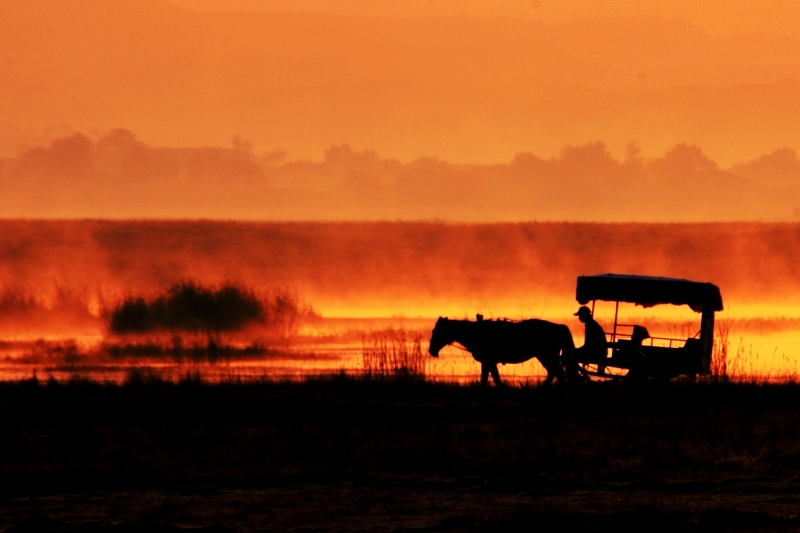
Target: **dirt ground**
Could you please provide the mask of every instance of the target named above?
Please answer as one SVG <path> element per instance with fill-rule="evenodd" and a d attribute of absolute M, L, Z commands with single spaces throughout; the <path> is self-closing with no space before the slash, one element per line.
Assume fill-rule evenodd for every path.
<path fill-rule="evenodd" d="M 701 383 L 674 383 L 635 388 L 616 385 L 573 387 L 536 387 L 500 390 L 402 380 L 369 380 L 337 378 L 296 383 L 226 384 L 221 385 L 150 383 L 119 386 L 77 382 L 69 384 L 24 383 L 0 385 L 0 528 L 9 531 L 500 531 L 800 531 L 800 387 Z"/>

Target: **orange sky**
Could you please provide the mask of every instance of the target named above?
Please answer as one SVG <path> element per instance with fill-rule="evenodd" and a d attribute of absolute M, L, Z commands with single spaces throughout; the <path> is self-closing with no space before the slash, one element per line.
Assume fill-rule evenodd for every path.
<path fill-rule="evenodd" d="M 96 139 L 116 127 L 127 127 L 151 146 L 229 146 L 234 134 L 251 141 L 256 154 L 283 149 L 292 157 L 320 160 L 327 147 L 344 142 L 407 162 L 426 155 L 463 163 L 507 163 L 520 151 L 547 158 L 558 155 L 564 146 L 603 141 L 615 157 L 623 157 L 627 143 L 638 142 L 645 157 L 658 157 L 680 141 L 699 145 L 714 160 L 726 167 L 784 147 L 800 148 L 800 131 L 794 118 L 800 114 L 800 5 L 795 2 L 639 2 L 516 0 L 487 2 L 324 0 L 174 0 L 183 7 L 155 0 L 0 0 L 0 156 L 14 156 L 22 145 L 46 145 L 57 135 L 78 130 Z M 232 12 L 230 5 L 259 12 Z M 206 11 L 228 5 L 226 13 Z"/>
<path fill-rule="evenodd" d="M 496 0 L 489 2 L 478 0 L 383 0 L 379 2 L 367 0 L 175 0 L 175 4 L 187 9 L 198 9 L 218 11 L 246 10 L 251 11 L 299 11 L 348 15 L 393 16 L 502 16 L 518 18 L 557 21 L 588 17 L 629 16 L 654 16 L 686 19 L 706 31 L 721 34 L 746 33 L 764 33 L 794 35 L 800 34 L 800 6 L 794 0 L 703 2 L 688 0 L 640 0 L 634 1 L 578 0 Z"/>

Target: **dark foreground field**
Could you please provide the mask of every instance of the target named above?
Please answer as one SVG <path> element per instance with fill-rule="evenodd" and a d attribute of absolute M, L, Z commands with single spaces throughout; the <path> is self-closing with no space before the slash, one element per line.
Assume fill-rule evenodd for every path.
<path fill-rule="evenodd" d="M 400 380 L 385 381 L 332 378 L 307 382 L 206 385 L 195 382 L 175 384 L 136 380 L 126 385 L 18 383 L 0 385 L 0 531 L 178 531 L 197 527 L 204 531 L 572 531 L 800 531 L 800 386 L 761 386 L 700 383 L 674 383 L 645 389 L 605 384 L 577 387 L 544 387 L 500 390 Z"/>

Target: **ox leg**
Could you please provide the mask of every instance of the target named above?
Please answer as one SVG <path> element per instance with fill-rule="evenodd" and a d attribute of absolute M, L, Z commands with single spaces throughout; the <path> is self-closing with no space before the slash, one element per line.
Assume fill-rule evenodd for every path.
<path fill-rule="evenodd" d="M 578 362 L 579 356 L 580 354 L 577 348 L 562 351 L 562 357 L 566 371 L 566 380 L 569 382 L 580 382 L 580 377 Z"/>
<path fill-rule="evenodd" d="M 563 383 L 565 379 L 565 373 L 560 364 L 558 356 L 552 357 L 544 357 L 540 356 L 539 360 L 542 364 L 547 372 L 547 377 L 545 381 L 545 385 L 550 385 L 554 379 L 557 379 L 559 383 Z"/>
<path fill-rule="evenodd" d="M 489 366 L 489 371 L 496 386 L 502 386 L 503 384 L 500 378 L 498 369 L 496 364 L 493 364 Z"/>
<path fill-rule="evenodd" d="M 566 375 L 560 364 L 557 364 L 554 369 L 554 372 L 548 374 L 548 381 L 552 384 L 553 378 L 557 378 L 558 383 L 563 384 L 566 379 Z"/>
<path fill-rule="evenodd" d="M 481 363 L 481 386 L 484 387 L 488 384 L 489 369 L 489 365 L 486 363 Z"/>

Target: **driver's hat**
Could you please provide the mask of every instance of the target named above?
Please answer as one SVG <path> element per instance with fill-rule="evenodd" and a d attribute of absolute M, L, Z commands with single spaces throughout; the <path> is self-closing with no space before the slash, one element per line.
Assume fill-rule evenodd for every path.
<path fill-rule="evenodd" d="M 575 314 L 574 312 L 574 316 L 583 317 L 583 316 L 592 317 L 592 313 L 590 309 L 586 306 L 581 306 Z"/>

